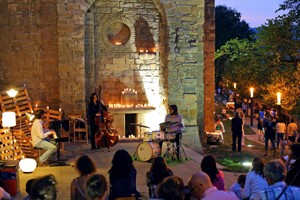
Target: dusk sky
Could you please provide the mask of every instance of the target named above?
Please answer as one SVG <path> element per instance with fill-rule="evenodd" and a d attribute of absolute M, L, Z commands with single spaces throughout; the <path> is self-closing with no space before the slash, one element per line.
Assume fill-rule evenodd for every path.
<path fill-rule="evenodd" d="M 280 4 L 285 0 L 215 0 L 215 5 L 225 5 L 234 9 L 241 13 L 241 19 L 246 21 L 249 25 L 250 27 L 254 28 L 266 23 L 268 19 L 272 19 L 279 15 L 280 14 L 282 14 L 282 12 L 275 13 L 275 11 L 279 8 L 279 4 Z"/>

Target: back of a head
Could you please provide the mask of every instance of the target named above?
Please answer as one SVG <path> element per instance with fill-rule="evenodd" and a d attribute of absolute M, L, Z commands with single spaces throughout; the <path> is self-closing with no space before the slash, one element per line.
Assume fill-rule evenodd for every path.
<path fill-rule="evenodd" d="M 93 174 L 89 179 L 86 184 L 86 190 L 88 198 L 88 199 L 95 200 L 105 199 L 106 197 L 108 185 L 105 177 L 101 174 Z"/>
<path fill-rule="evenodd" d="M 239 175 L 238 180 L 238 182 L 241 186 L 243 184 L 244 186 L 246 179 L 246 175 L 242 174 L 243 175 Z"/>
<path fill-rule="evenodd" d="M 45 112 L 43 109 L 39 109 L 35 111 L 35 118 L 40 119 L 41 119 L 42 115 L 46 113 Z"/>
<path fill-rule="evenodd" d="M 126 150 L 123 149 L 119 150 L 115 153 L 113 158 L 112 161 L 112 166 L 110 170 L 109 169 L 109 173 L 111 176 L 115 176 L 117 178 L 127 177 L 131 175 L 131 171 L 136 168 L 134 168 L 132 159 L 130 155 Z"/>
<path fill-rule="evenodd" d="M 55 200 L 57 196 L 56 192 L 56 182 L 55 177 L 51 174 L 50 174 L 37 179 L 38 180 L 34 181 L 30 189 L 30 199 L 33 200 Z"/>
<path fill-rule="evenodd" d="M 188 186 L 190 190 L 192 196 L 196 199 L 200 199 L 203 193 L 209 188 L 213 186 L 210 178 L 205 172 L 201 171 L 197 171 L 189 178 L 188 182 Z M 197 187 L 197 191 L 196 189 Z"/>
<path fill-rule="evenodd" d="M 34 181 L 38 180 L 36 179 L 29 179 L 26 183 L 26 189 L 25 189 L 28 194 L 30 194 L 30 190 L 32 185 L 33 185 Z"/>
<path fill-rule="evenodd" d="M 209 176 L 211 179 L 211 181 L 214 181 L 216 178 L 216 176 L 219 172 L 216 165 L 216 161 L 214 157 L 211 155 L 206 155 L 202 160 L 200 166 L 202 171 L 209 175 Z"/>
<path fill-rule="evenodd" d="M 285 179 L 286 173 L 286 169 L 284 164 L 282 160 L 279 159 L 268 161 L 264 168 L 264 174 L 267 179 L 269 183 L 270 184 L 271 184 L 282 181 Z"/>
<path fill-rule="evenodd" d="M 81 175 L 86 175 L 96 172 L 96 165 L 94 161 L 88 156 L 86 155 L 84 155 L 80 157 L 76 160 L 75 165 L 75 167 L 78 171 L 80 174 Z"/>
<path fill-rule="evenodd" d="M 257 174 L 262 175 L 260 176 L 264 176 L 263 169 L 264 171 L 264 167 L 266 163 L 266 160 L 262 158 L 257 158 L 259 157 L 255 158 L 252 161 L 252 171 L 253 171 Z"/>
<path fill-rule="evenodd" d="M 185 195 L 184 188 L 183 180 L 179 177 L 175 176 L 171 176 L 166 178 L 158 185 L 157 190 L 158 199 L 159 198 L 161 198 L 165 200 L 179 200 L 183 199 Z"/>

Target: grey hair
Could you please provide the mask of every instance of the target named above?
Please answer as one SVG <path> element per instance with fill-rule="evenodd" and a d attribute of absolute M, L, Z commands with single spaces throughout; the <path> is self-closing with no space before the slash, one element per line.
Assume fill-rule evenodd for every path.
<path fill-rule="evenodd" d="M 286 170 L 285 165 L 284 165 L 282 160 L 278 159 L 270 161 L 265 165 L 264 169 L 264 173 L 265 177 L 266 177 L 273 181 L 273 182 L 277 182 L 282 181 L 285 179 L 286 174 Z"/>

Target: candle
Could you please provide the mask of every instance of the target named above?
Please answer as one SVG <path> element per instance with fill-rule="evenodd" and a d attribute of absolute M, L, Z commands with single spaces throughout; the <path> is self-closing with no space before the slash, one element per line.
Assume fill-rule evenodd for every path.
<path fill-rule="evenodd" d="M 49 106 L 47 106 L 47 109 L 49 109 Z"/>
<path fill-rule="evenodd" d="M 118 46 L 119 46 L 123 43 L 119 42 L 114 43 Z"/>
<path fill-rule="evenodd" d="M 63 111 L 61 110 L 63 109 L 59 108 L 59 112 Z"/>
<path fill-rule="evenodd" d="M 35 107 L 38 107 L 37 103 L 36 105 L 35 103 Z"/>

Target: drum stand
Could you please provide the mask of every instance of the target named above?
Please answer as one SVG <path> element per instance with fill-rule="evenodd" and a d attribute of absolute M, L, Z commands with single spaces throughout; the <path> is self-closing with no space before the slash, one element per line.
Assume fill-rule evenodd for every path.
<path fill-rule="evenodd" d="M 176 161 L 181 162 L 182 160 L 182 154 L 184 155 L 185 159 L 186 161 L 187 159 L 187 157 L 184 149 L 181 145 L 181 140 L 179 146 L 178 145 L 179 150 L 179 154 L 177 159 L 176 158 L 177 153 L 176 150 L 177 148 L 175 142 L 171 140 L 170 140 L 166 142 L 167 144 L 167 148 L 165 153 L 163 157 L 164 158 L 168 157 L 172 159 L 171 160 L 178 160 Z"/>

